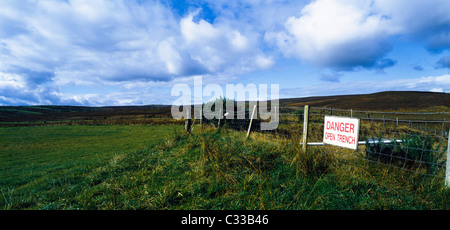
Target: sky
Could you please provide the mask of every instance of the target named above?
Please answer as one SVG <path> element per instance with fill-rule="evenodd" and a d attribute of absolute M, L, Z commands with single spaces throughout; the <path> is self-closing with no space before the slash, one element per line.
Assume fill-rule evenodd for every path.
<path fill-rule="evenodd" d="M 201 76 L 203 84 L 218 84 L 224 87 L 228 84 L 279 84 L 279 98 L 372 93 L 397 90 L 440 92 L 450 93 L 450 1 L 446 0 L 273 0 L 185 0 L 0 0 L 0 105 L 74 105 L 97 106 L 171 104 L 179 97 L 170 95 L 172 88 L 179 83 L 194 87 L 194 78 Z"/>

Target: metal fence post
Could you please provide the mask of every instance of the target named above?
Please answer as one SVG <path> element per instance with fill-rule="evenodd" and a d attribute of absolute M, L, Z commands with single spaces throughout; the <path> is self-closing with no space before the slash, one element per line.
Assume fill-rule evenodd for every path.
<path fill-rule="evenodd" d="M 303 152 L 306 152 L 307 148 L 307 144 L 308 128 L 309 109 L 309 106 L 307 105 L 305 105 L 304 110 L 304 115 L 303 132 L 302 136 L 303 138 L 303 144 L 302 148 Z"/>

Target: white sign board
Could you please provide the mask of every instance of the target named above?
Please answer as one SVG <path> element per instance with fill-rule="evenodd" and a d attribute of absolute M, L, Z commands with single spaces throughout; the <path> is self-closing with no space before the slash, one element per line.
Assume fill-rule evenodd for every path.
<path fill-rule="evenodd" d="M 347 148 L 354 149 L 356 150 L 358 145 L 359 128 L 360 122 L 359 118 L 353 118 L 333 116 L 325 116 L 324 125 L 324 131 L 323 142 L 329 144 Z"/>

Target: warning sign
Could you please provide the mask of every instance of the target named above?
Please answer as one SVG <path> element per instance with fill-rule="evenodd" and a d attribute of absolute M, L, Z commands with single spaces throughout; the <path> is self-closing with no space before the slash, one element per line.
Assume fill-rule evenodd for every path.
<path fill-rule="evenodd" d="M 354 149 L 356 150 L 358 145 L 359 126 L 360 122 L 359 118 L 353 118 L 333 116 L 325 116 L 324 127 L 324 131 L 323 142 L 329 144 L 347 148 Z"/>

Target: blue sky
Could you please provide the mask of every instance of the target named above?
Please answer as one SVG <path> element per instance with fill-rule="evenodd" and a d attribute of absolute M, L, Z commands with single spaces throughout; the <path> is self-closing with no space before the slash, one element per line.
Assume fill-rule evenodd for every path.
<path fill-rule="evenodd" d="M 173 85 L 181 83 L 193 86 L 193 77 L 202 76 L 204 84 L 279 84 L 280 98 L 369 93 L 391 90 L 433 91 L 450 93 L 450 0 L 317 0 L 313 1 L 267 0 L 230 1 L 222 0 L 157 0 L 1 0 L 0 5 L 0 105 L 81 105 L 96 106 L 119 105 L 171 104 L 178 98 L 170 95 Z"/>

